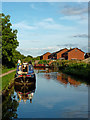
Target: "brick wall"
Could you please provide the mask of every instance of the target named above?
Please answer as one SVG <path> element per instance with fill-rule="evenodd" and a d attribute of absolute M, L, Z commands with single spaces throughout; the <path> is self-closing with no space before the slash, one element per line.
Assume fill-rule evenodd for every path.
<path fill-rule="evenodd" d="M 83 60 L 84 58 L 84 52 L 80 51 L 80 50 L 76 48 L 72 50 L 73 51 L 68 52 L 68 60 L 74 59 Z"/>
<path fill-rule="evenodd" d="M 52 53 L 47 53 L 43 55 L 43 60 L 47 60 L 49 55 Z"/>
<path fill-rule="evenodd" d="M 57 53 L 57 59 L 61 58 L 63 53 L 66 53 L 64 52 L 68 51 L 68 49 L 65 49 Z"/>

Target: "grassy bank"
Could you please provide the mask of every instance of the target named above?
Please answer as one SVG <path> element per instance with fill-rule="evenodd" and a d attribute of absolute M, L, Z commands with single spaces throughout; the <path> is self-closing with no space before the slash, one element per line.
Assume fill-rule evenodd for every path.
<path fill-rule="evenodd" d="M 55 61 L 50 65 L 57 68 L 58 68 L 58 69 L 63 71 L 64 72 L 68 74 L 77 76 L 83 78 L 89 79 L 90 77 L 90 73 L 89 75 L 90 69 L 90 64 L 85 63 L 81 61 L 73 61 L 64 60 L 60 61 Z"/>
<path fill-rule="evenodd" d="M 15 71 L 11 73 L 2 77 L 2 90 L 7 89 L 7 88 L 12 81 L 13 77 L 14 78 L 16 71 Z"/>
<path fill-rule="evenodd" d="M 16 68 L 5 68 L 3 69 L 2 70 L 2 74 L 7 72 L 11 70 L 14 70 Z"/>
<path fill-rule="evenodd" d="M 63 71 L 66 73 L 73 75 L 75 75 L 79 77 L 89 79 L 90 77 L 90 73 L 89 75 L 90 71 L 90 64 L 80 63 L 73 63 L 75 64 L 70 64 L 66 67 L 65 67 Z"/>

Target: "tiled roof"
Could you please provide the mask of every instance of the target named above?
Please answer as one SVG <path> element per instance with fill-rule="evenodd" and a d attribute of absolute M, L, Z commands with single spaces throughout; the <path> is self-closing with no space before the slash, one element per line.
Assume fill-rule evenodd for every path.
<path fill-rule="evenodd" d="M 62 51 L 65 49 L 67 49 L 67 50 L 69 49 L 66 48 L 62 49 L 56 52 L 54 52 L 48 56 L 53 55 Z"/>
<path fill-rule="evenodd" d="M 64 53 L 63 54 L 67 53 L 73 50 L 73 49 L 77 49 L 84 53 L 81 49 L 75 48 L 71 48 L 71 49 L 67 51 Z"/>
<path fill-rule="evenodd" d="M 46 54 L 48 53 L 52 54 L 49 52 L 47 52 L 42 55 L 41 56 L 45 55 Z"/>
<path fill-rule="evenodd" d="M 69 49 L 66 48 L 62 49 L 56 52 L 57 53 L 58 53 L 66 49 L 68 50 Z"/>

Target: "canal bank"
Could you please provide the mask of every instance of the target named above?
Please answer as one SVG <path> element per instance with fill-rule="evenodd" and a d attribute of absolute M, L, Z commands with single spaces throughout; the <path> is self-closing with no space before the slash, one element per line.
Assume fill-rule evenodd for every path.
<path fill-rule="evenodd" d="M 16 71 L 14 70 L 11 71 L 13 72 L 6 74 L 8 75 L 6 75 L 2 77 L 2 87 L 1 85 L 2 89 L 2 92 L 3 94 L 10 89 L 13 84 L 14 80 L 14 78 Z"/>
<path fill-rule="evenodd" d="M 70 61 L 66 60 L 61 60 L 63 61 L 55 61 L 50 64 L 50 67 L 54 67 L 52 68 L 57 69 L 60 71 L 64 71 L 63 72 L 68 74 L 71 75 L 76 76 L 82 78 L 86 78 L 88 80 L 90 77 L 90 73 L 89 75 L 90 71 L 90 63 L 86 63 L 81 61 L 73 61 L 75 60 Z"/>

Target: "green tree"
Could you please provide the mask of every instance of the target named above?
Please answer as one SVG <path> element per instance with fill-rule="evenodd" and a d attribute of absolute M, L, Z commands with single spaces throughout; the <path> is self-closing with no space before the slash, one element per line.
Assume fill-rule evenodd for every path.
<path fill-rule="evenodd" d="M 6 15 L 2 14 L 0 16 L 1 21 L 2 19 L 1 25 L 2 23 L 2 63 L 4 66 L 13 67 L 15 66 L 15 61 L 14 57 L 16 49 L 19 44 L 19 42 L 17 40 L 17 30 L 12 30 L 11 26 L 13 25 L 10 23 L 10 15 L 4 16 Z"/>
<path fill-rule="evenodd" d="M 27 56 L 25 56 L 18 51 L 16 50 L 14 53 L 14 57 L 13 58 L 16 66 L 18 64 L 16 64 L 19 59 L 20 59 L 22 63 L 23 61 L 26 57 Z"/>
<path fill-rule="evenodd" d="M 29 57 L 34 58 L 30 55 L 26 56 Z"/>

